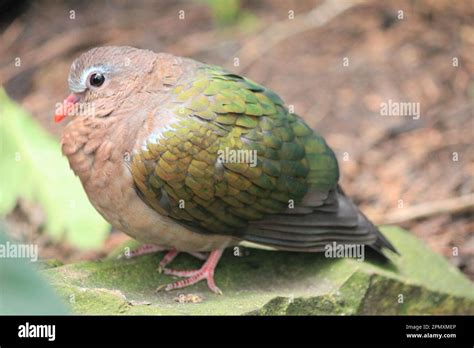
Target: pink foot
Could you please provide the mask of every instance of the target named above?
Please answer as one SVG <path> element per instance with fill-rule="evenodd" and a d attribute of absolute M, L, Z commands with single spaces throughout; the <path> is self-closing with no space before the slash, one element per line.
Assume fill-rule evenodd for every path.
<path fill-rule="evenodd" d="M 174 258 L 180 253 L 175 249 L 171 249 L 163 258 L 160 263 L 158 268 L 158 272 L 161 273 L 165 270 L 166 265 L 175 259 Z M 196 252 L 189 252 L 189 254 L 201 260 L 205 260 L 207 259 L 207 255 L 202 253 Z"/>
<path fill-rule="evenodd" d="M 132 258 L 148 254 L 167 250 L 165 248 L 160 246 L 149 244 L 141 244 L 137 249 L 131 250 L 127 257 L 128 258 Z M 179 252 L 175 249 L 171 249 L 165 256 L 160 263 L 160 267 L 159 269 L 163 268 L 175 258 Z M 189 252 L 187 253 L 201 260 L 207 260 L 207 254 L 199 252 Z"/>
<path fill-rule="evenodd" d="M 141 244 L 137 249 L 131 250 L 127 258 L 132 258 L 143 255 L 147 254 L 161 251 L 166 250 L 162 247 L 150 244 Z"/>
<path fill-rule="evenodd" d="M 170 263 L 178 254 L 179 252 L 175 249 L 173 249 L 169 251 L 168 252 L 159 263 L 158 272 L 161 273 L 165 270 L 166 265 Z"/>
<path fill-rule="evenodd" d="M 163 268 L 164 274 L 177 276 L 186 278 L 167 285 L 163 285 L 158 288 L 158 291 L 164 289 L 165 291 L 169 291 L 175 289 L 183 288 L 194 284 L 204 279 L 206 279 L 208 286 L 210 290 L 218 294 L 222 294 L 221 290 L 216 286 L 214 279 L 214 271 L 223 252 L 223 249 L 218 249 L 211 252 L 208 257 L 206 261 L 200 269 L 196 270 L 188 270 L 180 271 L 169 269 Z"/>

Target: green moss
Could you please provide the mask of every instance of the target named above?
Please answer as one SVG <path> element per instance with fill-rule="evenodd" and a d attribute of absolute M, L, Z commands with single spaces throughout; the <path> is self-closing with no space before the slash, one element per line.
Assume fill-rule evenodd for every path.
<path fill-rule="evenodd" d="M 118 255 L 123 253 L 124 247 L 119 248 L 114 255 L 107 259 L 95 262 L 85 262 L 42 270 L 76 313 L 186 315 L 227 314 L 276 315 L 306 315 L 329 314 L 342 315 L 365 314 L 474 314 L 474 288 L 472 283 L 440 256 L 435 254 L 410 234 L 398 228 L 388 227 L 382 230 L 400 252 L 402 256 L 388 255 L 391 261 L 385 261 L 372 255 L 366 255 L 366 262 L 361 262 L 351 259 L 326 259 L 323 254 L 305 254 L 247 249 L 241 249 L 242 257 L 233 256 L 233 250 L 226 251 L 216 271 L 216 281 L 225 295 L 221 296 L 210 293 L 204 281 L 190 288 L 169 292 L 155 292 L 158 286 L 174 281 L 176 278 L 157 273 L 158 264 L 164 253 L 151 254 L 130 259 L 117 259 Z M 181 269 L 198 268 L 202 262 L 186 254 L 180 254 L 172 264 L 172 268 Z M 202 303 L 179 303 L 175 300 L 179 295 L 192 293 L 201 296 Z M 73 304 L 68 300 L 72 293 L 75 299 Z"/>
<path fill-rule="evenodd" d="M 418 285 L 407 283 L 403 283 L 394 279 L 382 277 L 378 275 L 373 275 L 370 280 L 368 290 L 363 300 L 360 310 L 360 314 L 368 314 L 379 313 L 408 315 L 419 314 L 474 314 L 474 301 L 465 297 L 457 296 L 449 293 L 434 291 Z"/>
<path fill-rule="evenodd" d="M 62 266 L 63 264 L 64 263 L 59 260 L 55 259 L 51 259 L 47 260 L 42 260 L 37 263 L 36 266 L 37 269 L 40 270 L 52 268 Z"/>
<path fill-rule="evenodd" d="M 58 293 L 71 308 L 76 313 L 101 314 L 105 313 L 112 314 L 124 314 L 131 306 L 127 301 L 124 295 L 120 291 L 100 288 L 83 288 L 75 286 L 64 285 L 58 288 Z"/>

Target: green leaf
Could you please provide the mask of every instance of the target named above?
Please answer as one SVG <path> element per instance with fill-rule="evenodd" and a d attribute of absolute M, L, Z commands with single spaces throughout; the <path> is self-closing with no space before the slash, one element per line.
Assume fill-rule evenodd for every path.
<path fill-rule="evenodd" d="M 53 314 L 58 315 L 67 314 L 67 310 L 65 304 L 58 296 L 52 288 L 24 259 L 20 258 L 4 257 L 0 257 L 0 315 L 48 315 Z M 5 236 L 0 225 L 0 247 L 6 248 L 19 246 L 8 241 Z"/>
<path fill-rule="evenodd" d="M 239 0 L 206 0 L 203 2 L 207 3 L 211 10 L 214 19 L 219 25 L 223 26 L 232 24 L 236 22 L 238 18 L 239 14 L 241 10 L 241 5 Z"/>
<path fill-rule="evenodd" d="M 4 91 L 0 87 L 0 171 L 1 175 L 0 194 L 0 216 L 4 216 L 13 209 L 19 197 L 41 204 L 47 218 L 45 230 L 55 240 L 62 238 L 79 248 L 99 248 L 108 234 L 108 224 L 95 210 L 88 200 L 79 180 L 70 169 L 66 158 L 62 156 L 59 143 L 48 134 L 24 111 L 20 107 L 10 100 Z"/>

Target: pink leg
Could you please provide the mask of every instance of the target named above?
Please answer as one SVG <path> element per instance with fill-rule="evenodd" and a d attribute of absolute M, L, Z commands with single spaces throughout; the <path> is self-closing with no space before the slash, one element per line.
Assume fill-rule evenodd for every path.
<path fill-rule="evenodd" d="M 128 257 L 128 258 L 132 258 L 143 255 L 147 254 L 161 251 L 166 250 L 162 247 L 150 244 L 141 244 L 139 247 L 131 251 Z"/>
<path fill-rule="evenodd" d="M 151 253 L 158 252 L 166 250 L 165 248 L 158 246 L 150 244 L 141 244 L 139 247 L 131 251 L 128 258 L 132 258 L 143 255 Z M 171 249 L 165 256 L 160 263 L 160 267 L 163 268 L 175 258 L 179 252 L 175 249 Z M 189 252 L 187 253 L 201 260 L 207 260 L 207 254 L 198 252 Z"/>
<path fill-rule="evenodd" d="M 170 263 L 178 254 L 179 252 L 175 249 L 171 249 L 163 258 L 159 263 L 158 272 L 161 273 L 165 270 L 166 265 Z"/>
<path fill-rule="evenodd" d="M 165 291 L 169 291 L 174 289 L 183 288 L 194 284 L 206 278 L 208 286 L 210 290 L 218 294 L 222 294 L 221 290 L 216 286 L 214 279 L 214 271 L 223 252 L 223 249 L 218 249 L 211 252 L 208 257 L 206 261 L 201 268 L 197 270 L 177 271 L 169 269 L 164 268 L 164 273 L 168 275 L 173 275 L 183 277 L 188 277 L 185 279 L 183 279 L 170 284 L 159 287 L 158 290 L 164 289 Z"/>
<path fill-rule="evenodd" d="M 195 252 L 186 252 L 189 254 L 200 260 L 207 260 L 208 256 L 208 254 L 207 253 Z"/>

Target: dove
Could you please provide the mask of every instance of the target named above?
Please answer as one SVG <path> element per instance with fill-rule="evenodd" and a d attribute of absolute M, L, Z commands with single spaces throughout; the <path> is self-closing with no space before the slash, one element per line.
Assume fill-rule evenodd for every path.
<path fill-rule="evenodd" d="M 382 254 L 385 249 L 398 252 L 345 194 L 339 184 L 339 171 L 336 156 L 321 135 L 307 125 L 301 117 L 289 111 L 282 99 L 273 91 L 249 79 L 216 66 L 204 64 L 191 59 L 130 47 L 98 47 L 85 52 L 72 63 L 67 81 L 71 94 L 56 112 L 55 121 L 70 118 L 61 136 L 61 148 L 74 172 L 79 178 L 92 205 L 111 225 L 146 245 L 169 250 L 159 265 L 164 273 L 182 278 L 162 288 L 167 291 L 186 287 L 205 279 L 212 292 L 221 293 L 214 280 L 214 271 L 225 249 L 243 244 L 277 251 L 302 252 L 322 252 L 333 243 L 367 246 Z M 175 270 L 167 266 L 180 251 L 206 256 L 201 268 L 194 270 Z"/>

